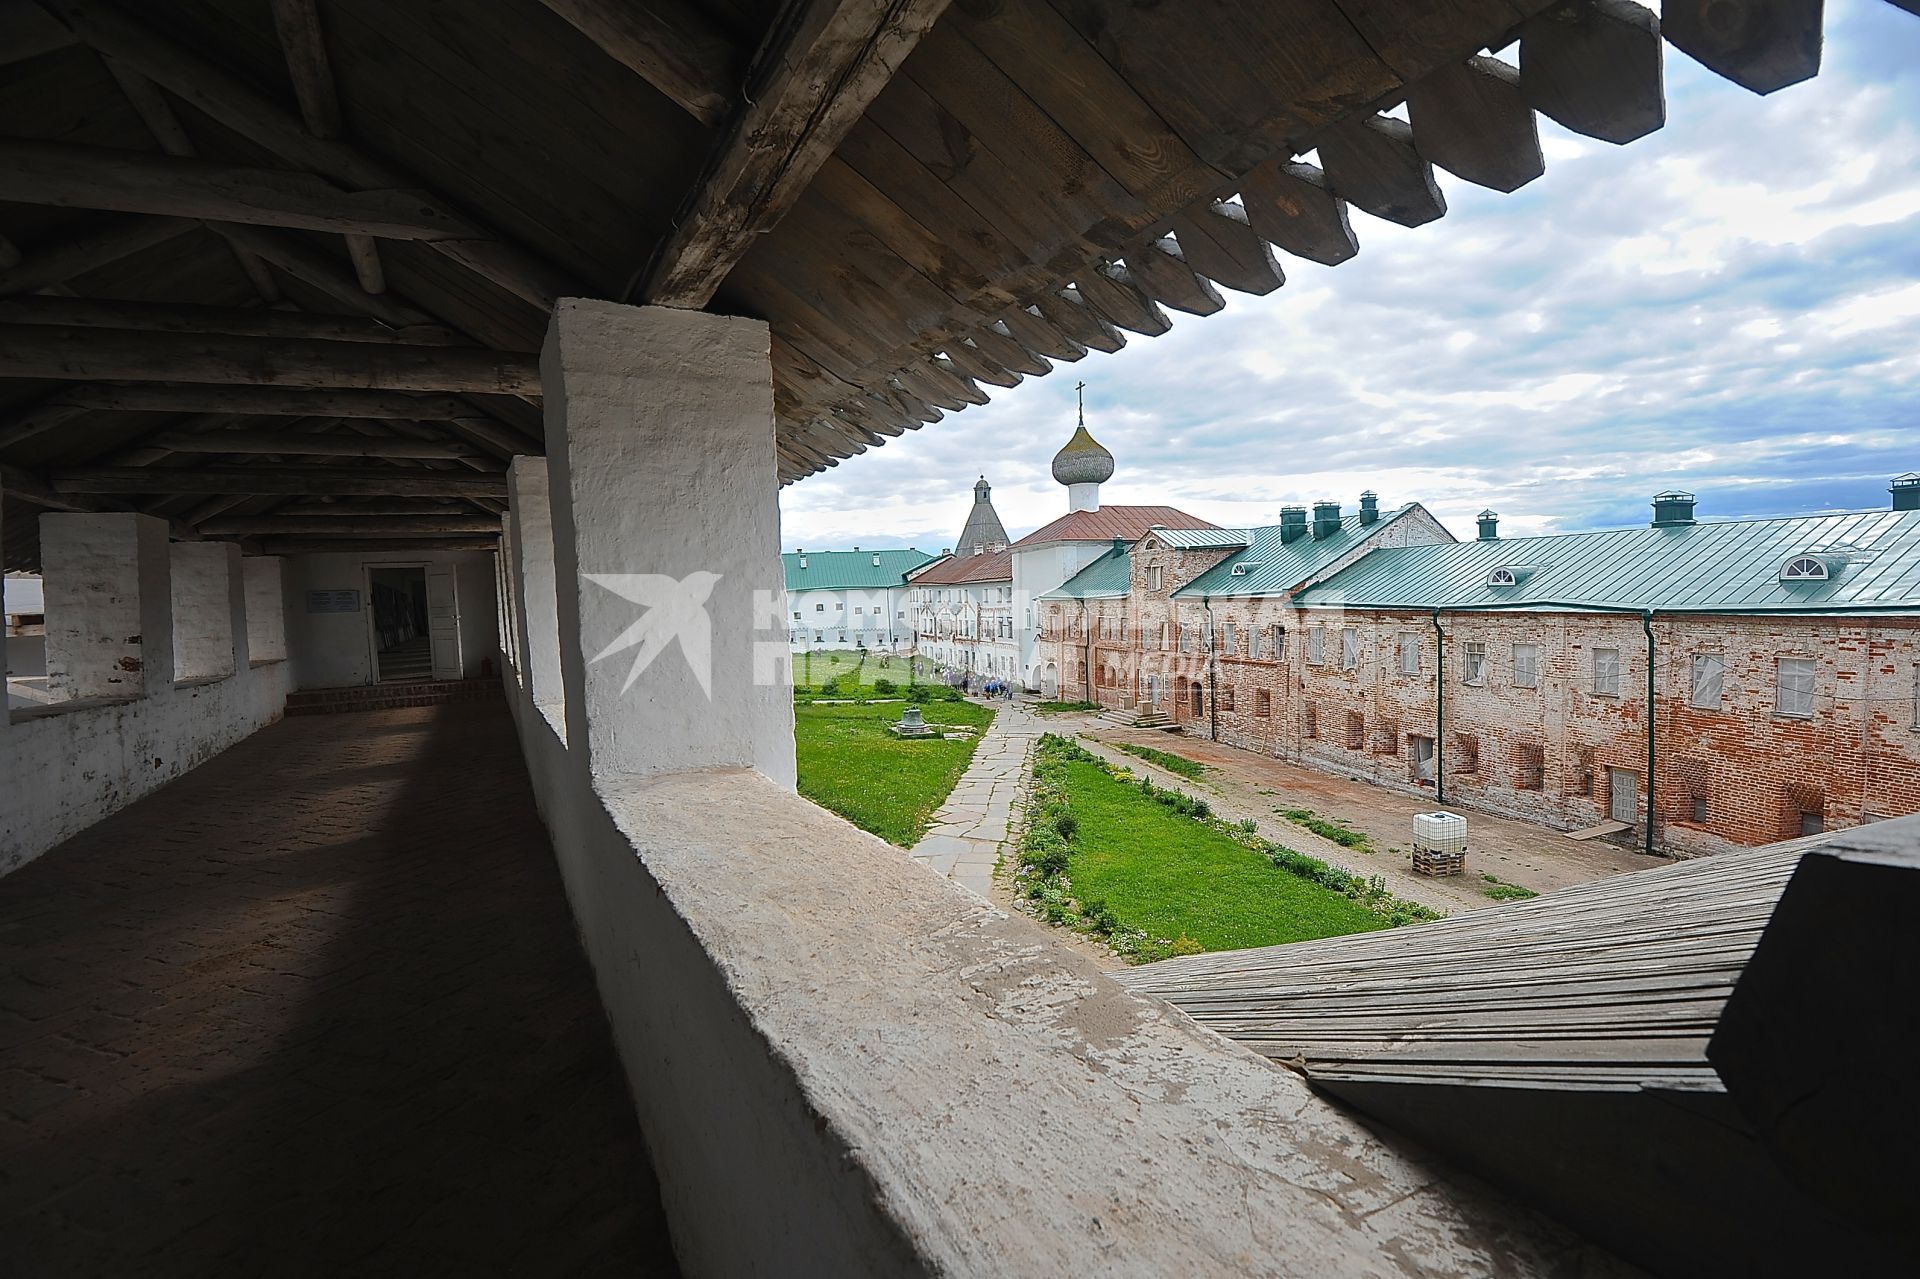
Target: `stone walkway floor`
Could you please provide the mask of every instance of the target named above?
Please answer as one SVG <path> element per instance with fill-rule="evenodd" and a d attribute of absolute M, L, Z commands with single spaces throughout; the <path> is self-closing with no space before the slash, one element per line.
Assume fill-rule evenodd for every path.
<path fill-rule="evenodd" d="M 967 769 L 936 816 L 928 832 L 912 849 L 911 856 L 984 898 L 990 897 L 994 867 L 1007 834 L 1015 803 L 1025 787 L 1027 762 L 1033 743 L 1046 729 L 1040 718 L 1014 705 L 994 701 L 997 713 Z"/>
<path fill-rule="evenodd" d="M 0 880 L 0 1276 L 449 1275 L 674 1275 L 658 1191 L 503 703 L 496 701 L 284 720 Z"/>

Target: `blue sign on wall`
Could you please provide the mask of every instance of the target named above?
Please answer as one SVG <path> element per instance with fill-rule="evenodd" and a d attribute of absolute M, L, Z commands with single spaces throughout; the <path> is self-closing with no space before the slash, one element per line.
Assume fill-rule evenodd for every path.
<path fill-rule="evenodd" d="M 360 609 L 360 591 L 352 589 L 336 589 L 332 590 L 309 590 L 306 594 L 306 610 L 308 614 L 323 613 L 357 613 Z"/>

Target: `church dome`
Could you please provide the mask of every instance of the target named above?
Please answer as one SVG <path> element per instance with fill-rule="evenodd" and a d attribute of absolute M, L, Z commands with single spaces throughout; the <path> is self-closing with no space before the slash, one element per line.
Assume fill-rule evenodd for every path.
<path fill-rule="evenodd" d="M 1056 481 L 1064 485 L 1099 484 L 1110 478 L 1115 468 L 1113 455 L 1090 435 L 1082 424 L 1070 440 L 1054 457 L 1052 463 L 1052 474 Z"/>

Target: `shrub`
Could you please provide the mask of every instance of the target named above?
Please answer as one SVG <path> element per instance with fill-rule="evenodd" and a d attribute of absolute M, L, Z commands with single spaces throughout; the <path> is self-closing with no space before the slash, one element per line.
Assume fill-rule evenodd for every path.
<path fill-rule="evenodd" d="M 1070 812 L 1061 812 L 1054 819 L 1054 827 L 1061 839 L 1069 842 L 1076 836 L 1079 826 L 1078 818 Z"/>
<path fill-rule="evenodd" d="M 917 683 L 909 688 L 907 694 L 907 699 L 910 703 L 923 704 L 933 700 L 932 686 Z"/>
<path fill-rule="evenodd" d="M 1204 953 L 1204 948 L 1200 943 L 1183 932 L 1180 936 L 1171 943 L 1168 948 L 1169 957 L 1177 957 Z"/>
<path fill-rule="evenodd" d="M 893 680 L 883 677 L 875 680 L 873 684 L 874 691 L 882 696 L 894 694 L 897 690 L 898 686 Z"/>
<path fill-rule="evenodd" d="M 837 696 L 841 690 L 838 677 L 833 677 L 825 681 L 820 687 L 821 694 L 827 696 Z"/>

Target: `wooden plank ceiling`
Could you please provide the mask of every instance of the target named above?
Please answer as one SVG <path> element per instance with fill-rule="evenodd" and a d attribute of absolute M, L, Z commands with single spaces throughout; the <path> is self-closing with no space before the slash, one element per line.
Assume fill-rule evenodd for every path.
<path fill-rule="evenodd" d="M 796 480 L 1083 354 L 1167 329 L 1166 307 L 1203 315 L 1222 306 L 1220 287 L 1264 294 L 1285 282 L 1276 250 L 1334 264 L 1357 251 L 1348 205 L 1412 226 L 1445 212 L 1432 167 L 1506 191 L 1541 174 L 1536 110 L 1583 134 L 1625 143 L 1664 122 L 1660 21 L 1627 0 L 1218 0 L 1163 6 L 1100 0 L 351 0 L 0 0 L 0 456 L 8 566 L 32 565 L 41 510 L 141 509 L 171 519 L 177 537 L 238 537 L 265 552 L 375 534 L 490 547 L 506 459 L 541 449 L 536 353 L 554 297 L 591 296 L 757 315 L 772 325 L 782 482 Z M 1759 93 L 1808 77 L 1819 67 L 1818 0 L 1667 0 L 1664 38 Z"/>

